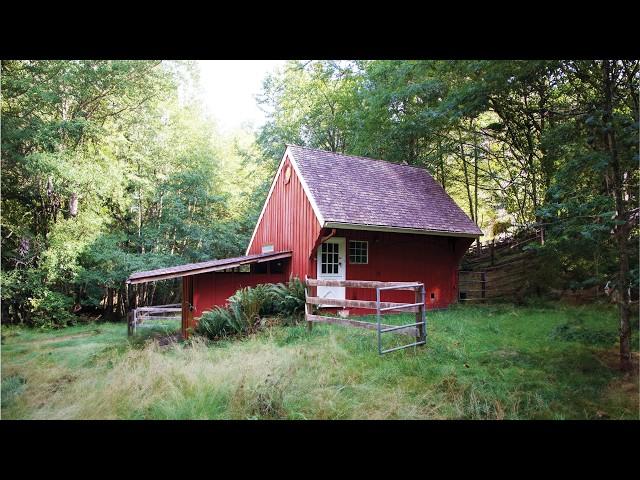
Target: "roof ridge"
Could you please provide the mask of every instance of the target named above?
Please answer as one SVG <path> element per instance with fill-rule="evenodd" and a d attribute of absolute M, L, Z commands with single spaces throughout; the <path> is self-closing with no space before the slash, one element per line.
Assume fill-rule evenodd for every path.
<path fill-rule="evenodd" d="M 303 146 L 292 144 L 284 144 L 288 147 L 295 147 L 307 150 L 325 153 L 333 155 L 338 155 L 344 157 L 357 158 L 372 161 L 383 162 L 390 165 L 402 167 L 406 167 L 415 168 L 425 172 L 431 176 L 431 173 L 424 167 L 413 165 L 406 165 L 397 163 L 387 160 L 368 157 L 357 155 L 352 155 L 336 152 Z"/>

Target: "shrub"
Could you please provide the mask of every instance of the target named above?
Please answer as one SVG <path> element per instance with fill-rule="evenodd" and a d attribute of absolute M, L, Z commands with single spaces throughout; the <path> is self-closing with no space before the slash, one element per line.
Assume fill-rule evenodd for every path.
<path fill-rule="evenodd" d="M 231 309 L 227 307 L 215 307 L 212 310 L 204 312 L 200 318 L 196 328 L 196 333 L 213 339 L 243 332 L 242 324 L 238 320 Z"/>
<path fill-rule="evenodd" d="M 238 290 L 229 300 L 230 304 L 238 304 L 245 316 L 248 323 L 254 323 L 260 319 L 260 316 L 277 313 L 276 311 L 271 292 L 271 285 L 266 284 L 262 284 L 254 287 L 246 287 Z"/>
<path fill-rule="evenodd" d="M 37 297 L 31 298 L 30 303 L 32 308 L 31 319 L 34 325 L 44 328 L 59 327 L 74 323 L 75 317 L 71 312 L 73 302 L 72 298 L 58 292 L 45 289 Z"/>

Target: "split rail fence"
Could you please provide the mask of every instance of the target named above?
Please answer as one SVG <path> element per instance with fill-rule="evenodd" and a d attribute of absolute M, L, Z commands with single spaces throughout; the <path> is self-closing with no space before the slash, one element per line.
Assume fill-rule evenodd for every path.
<path fill-rule="evenodd" d="M 162 320 L 170 320 L 181 319 L 181 313 L 182 311 L 181 304 L 170 304 L 166 305 L 139 307 L 132 310 L 129 317 L 128 332 L 129 335 L 136 334 L 137 328 L 147 326 L 153 326 L 155 322 Z"/>
<path fill-rule="evenodd" d="M 380 355 L 394 351 L 425 344 L 427 335 L 426 312 L 426 300 L 424 284 L 419 282 L 390 282 L 347 280 L 322 280 L 305 278 L 305 318 L 308 323 L 308 329 L 312 328 L 313 323 L 330 323 L 368 329 L 377 330 L 378 350 Z M 310 289 L 317 286 L 374 289 L 376 290 L 376 301 L 325 298 L 308 294 Z M 314 306 L 319 307 L 346 307 L 376 310 L 376 323 L 339 317 L 312 314 Z M 404 325 L 389 325 L 381 323 L 381 315 L 384 312 L 401 310 L 415 312 L 415 322 Z M 390 333 L 410 335 L 416 338 L 416 342 L 389 349 L 382 349 L 382 333 Z M 389 290 L 407 290 L 415 292 L 415 303 L 385 302 L 381 301 L 381 292 Z"/>

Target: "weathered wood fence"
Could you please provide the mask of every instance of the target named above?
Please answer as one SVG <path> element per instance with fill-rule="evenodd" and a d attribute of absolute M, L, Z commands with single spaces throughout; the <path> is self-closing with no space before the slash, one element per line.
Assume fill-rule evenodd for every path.
<path fill-rule="evenodd" d="M 167 305 L 140 307 L 132 310 L 129 315 L 128 328 L 128 334 L 131 335 L 136 333 L 137 328 L 144 325 L 153 325 L 153 321 L 182 319 L 181 313 L 182 311 L 181 304 L 169 304 Z"/>
<path fill-rule="evenodd" d="M 544 242 L 543 229 L 533 228 L 519 232 L 516 236 L 509 237 L 470 249 L 463 259 L 461 268 L 458 273 L 458 298 L 460 302 L 478 302 L 516 300 L 524 295 L 530 285 L 531 274 L 536 268 L 535 262 L 536 257 L 532 250 L 524 248 L 532 244 L 539 244 Z"/>
<path fill-rule="evenodd" d="M 305 318 L 308 323 L 308 327 L 311 331 L 313 323 L 330 323 L 368 329 L 377 330 L 379 355 L 414 346 L 426 344 L 426 309 L 424 284 L 419 282 L 390 282 L 347 280 L 322 280 L 305 278 Z M 376 289 L 376 301 L 325 298 L 310 295 L 310 289 L 318 286 L 333 287 Z M 345 318 L 314 314 L 312 309 L 321 307 L 345 307 L 376 310 L 377 323 Z M 389 325 L 381 323 L 381 313 L 391 311 L 403 311 L 415 312 L 415 323 L 404 325 Z M 410 344 L 384 350 L 382 346 L 382 334 L 387 332 L 414 336 L 417 340 Z M 385 302 L 381 301 L 381 292 L 387 290 L 407 290 L 415 292 L 415 303 Z"/>

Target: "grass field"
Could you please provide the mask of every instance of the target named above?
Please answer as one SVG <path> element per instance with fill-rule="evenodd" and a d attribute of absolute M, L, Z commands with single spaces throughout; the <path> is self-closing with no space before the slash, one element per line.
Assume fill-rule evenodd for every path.
<path fill-rule="evenodd" d="M 639 419 L 638 371 L 626 375 L 616 370 L 616 313 L 610 306 L 568 306 L 552 304 L 529 307 L 502 305 L 454 308 L 429 314 L 428 345 L 378 357 L 375 331 L 319 324 L 309 333 L 304 326 L 273 326 L 247 338 L 210 342 L 200 340 L 160 346 L 150 331 L 133 340 L 127 339 L 126 324 L 89 324 L 48 332 L 2 327 L 2 419 L 48 419 L 252 419 L 257 418 L 306 419 Z M 638 330 L 635 326 L 632 340 L 637 368 Z M 411 322 L 411 316 L 397 316 L 394 322 Z"/>

